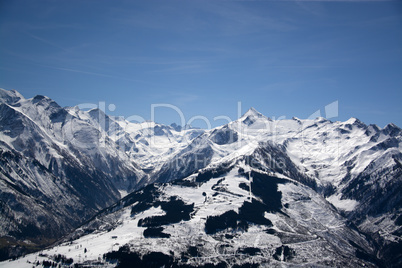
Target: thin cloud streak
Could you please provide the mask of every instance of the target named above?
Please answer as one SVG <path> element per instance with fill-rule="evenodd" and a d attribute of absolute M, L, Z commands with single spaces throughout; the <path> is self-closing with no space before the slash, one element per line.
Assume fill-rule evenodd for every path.
<path fill-rule="evenodd" d="M 150 84 L 151 83 L 140 80 L 133 79 L 111 75 L 93 72 L 79 70 L 67 68 L 51 66 L 46 65 L 36 64 L 36 65 L 47 68 L 63 71 L 78 73 L 84 74 L 97 76 L 110 78 L 129 81 L 136 82 L 138 82 L 148 84 Z"/>
<path fill-rule="evenodd" d="M 33 38 L 46 44 L 55 48 L 57 48 L 66 52 L 69 52 L 69 50 L 62 47 L 50 41 L 40 37 L 27 32 L 22 32 L 25 34 L 31 37 L 32 38 Z"/>
<path fill-rule="evenodd" d="M 183 65 L 181 66 L 176 66 L 169 68 L 158 70 L 154 70 L 150 72 L 153 73 L 178 73 L 182 74 L 187 73 L 200 73 L 213 72 L 214 70 L 206 66 L 198 65 Z"/>

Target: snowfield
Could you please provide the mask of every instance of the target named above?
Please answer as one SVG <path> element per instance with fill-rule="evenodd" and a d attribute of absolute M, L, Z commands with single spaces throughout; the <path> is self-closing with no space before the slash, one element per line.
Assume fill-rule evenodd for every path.
<path fill-rule="evenodd" d="M 152 252 L 159 252 L 173 257 L 179 264 L 197 266 L 207 263 L 217 263 L 224 262 L 230 266 L 251 263 L 258 263 L 264 266 L 295 265 L 307 266 L 312 265 L 328 266 L 345 264 L 356 267 L 375 266 L 369 262 L 356 258 L 355 253 L 360 248 L 370 251 L 372 249 L 358 232 L 350 229 L 346 226 L 346 219 L 342 217 L 319 195 L 311 189 L 283 176 L 277 186 L 277 190 L 281 197 L 280 203 L 285 205 L 276 212 L 265 212 L 261 215 L 272 223 L 265 225 L 257 224 L 250 221 L 247 229 L 235 228 L 230 227 L 210 233 L 206 233 L 206 224 L 208 217 L 219 216 L 229 211 L 239 212 L 244 203 L 253 200 L 264 202 L 264 198 L 254 194 L 254 190 L 244 189 L 246 185 L 253 187 L 252 169 L 248 168 L 249 174 L 240 174 L 244 168 L 243 162 L 223 175 L 189 186 L 192 182 L 196 182 L 197 174 L 177 182 L 157 185 L 158 195 L 153 196 L 155 201 L 168 201 L 172 197 L 178 197 L 186 204 L 194 204 L 190 219 L 173 223 L 163 224 L 163 233 L 170 234 L 169 238 L 144 237 L 145 227 L 139 225 L 139 221 L 148 217 L 162 216 L 167 214 L 159 204 L 133 214 L 132 207 L 138 206 L 141 201 L 126 206 L 110 214 L 100 215 L 95 221 L 99 224 L 96 230 L 71 241 L 63 242 L 52 248 L 26 256 L 15 261 L 0 263 L 0 267 L 30 267 L 37 262 L 48 261 L 58 254 L 74 259 L 74 263 L 88 264 L 95 263 L 100 266 L 108 267 L 116 264 L 104 259 L 104 254 L 118 250 L 122 245 L 128 245 L 134 251 L 142 255 Z M 295 256 L 275 255 L 276 250 L 284 247 L 289 247 Z M 197 255 L 183 260 L 182 255 L 191 247 L 197 247 Z M 81 233 L 85 233 L 86 228 L 91 229 L 91 222 L 81 228 Z M 266 179 L 275 178 L 265 174 L 259 174 Z M 110 228 L 112 218 L 114 227 Z"/>

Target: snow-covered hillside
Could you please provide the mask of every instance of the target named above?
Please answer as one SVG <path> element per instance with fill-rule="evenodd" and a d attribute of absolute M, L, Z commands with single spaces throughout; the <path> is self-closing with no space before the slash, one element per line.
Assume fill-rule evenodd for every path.
<path fill-rule="evenodd" d="M 42 96 L 26 99 L 16 91 L 0 90 L 0 202 L 1 208 L 0 212 L 1 224 L 0 235 L 5 242 L 0 245 L 0 259 L 36 249 L 57 239 L 90 218 L 98 211 L 112 204 L 128 193 L 149 183 L 152 179 L 147 173 L 162 165 L 164 155 L 179 149 L 183 140 L 194 138 L 200 130 L 185 130 L 178 132 L 172 128 L 152 123 L 133 124 L 129 122 L 109 117 L 98 109 L 83 111 L 76 108 L 63 108 L 49 98 Z"/>
<path fill-rule="evenodd" d="M 379 259 L 386 265 L 401 263 L 401 244 L 402 164 L 402 130 L 391 123 L 382 129 L 374 125 L 366 125 L 353 117 L 345 122 L 332 122 L 324 118 L 308 119 L 271 120 L 252 108 L 236 121 L 210 130 L 204 130 L 163 125 L 152 122 L 133 123 L 122 118 L 105 115 L 100 109 L 84 111 L 75 107 L 63 108 L 49 98 L 42 96 L 26 99 L 15 91 L 0 90 L 0 223 L 0 233 L 3 249 L 0 253 L 7 256 L 37 249 L 66 234 L 108 206 L 97 218 L 105 217 L 104 224 L 86 230 L 100 236 L 107 249 L 110 237 L 98 235 L 105 227 L 123 231 L 124 226 L 138 225 L 140 215 L 156 215 L 167 211 L 158 206 L 147 209 L 136 215 L 127 216 L 128 206 L 121 210 L 112 203 L 123 204 L 131 192 L 148 187 L 163 187 L 163 195 L 179 198 L 172 201 L 194 206 L 190 219 L 168 225 L 163 232 L 171 235 L 168 240 L 144 239 L 142 227 L 133 227 L 130 239 L 118 235 L 113 241 L 121 246 L 128 242 L 131 248 L 140 243 L 146 248 L 147 243 L 180 243 L 171 228 L 185 232 L 206 224 L 206 217 L 232 210 L 237 214 L 247 198 L 259 201 L 259 196 L 251 191 L 248 197 L 243 189 L 250 179 L 237 169 L 244 169 L 287 181 L 277 185 L 281 196 L 281 208 L 264 216 L 260 221 L 283 222 L 296 221 L 297 226 L 303 226 L 298 210 L 315 211 L 312 206 L 317 206 L 317 214 L 312 214 L 308 224 L 308 235 L 318 235 L 312 220 L 320 222 L 326 232 L 333 229 L 328 223 L 334 221 L 324 217 L 331 215 L 339 220 L 342 232 L 330 234 L 338 244 L 334 246 L 328 237 L 314 247 L 324 249 L 336 247 L 330 261 L 337 257 L 340 262 L 353 257 L 356 265 L 373 263 L 365 254 Z M 204 171 L 231 167 L 223 181 L 230 190 L 218 191 L 217 198 L 211 197 L 216 177 L 196 188 L 181 186 L 169 181 L 190 181 Z M 283 240 L 268 233 L 264 237 L 277 243 L 255 254 L 255 258 L 275 263 L 277 257 L 273 257 L 272 250 L 283 253 L 287 244 Z M 267 231 L 262 223 L 254 223 L 246 230 L 238 230 L 240 235 L 230 242 L 240 246 L 231 247 L 231 254 L 249 246 L 244 236 L 256 228 L 257 234 Z M 311 201 L 288 202 L 298 192 Z M 205 248 L 204 255 L 219 256 L 218 251 Z M 346 233 L 351 235 L 353 243 L 342 244 Z M 286 207 L 286 203 L 307 203 L 304 208 L 294 206 Z M 203 234 L 200 228 L 202 239 L 208 240 L 217 234 Z M 194 193 L 194 200 L 183 195 L 187 190 Z M 318 264 L 324 264 L 306 255 L 306 259 Z M 364 258 L 356 255 L 356 248 L 364 253 Z M 148 202 L 162 202 L 158 196 Z M 66 254 L 81 262 L 84 258 Z M 173 250 L 175 260 L 180 249 Z M 225 209 L 214 210 L 220 203 Z M 200 198 L 198 189 L 211 187 L 202 191 Z M 303 231 L 293 228 L 294 234 Z M 364 239 L 359 232 L 363 232 L 367 235 Z M 190 265 L 197 264 L 193 257 Z M 111 223 L 121 221 L 122 226 Z M 85 236 L 79 239 L 93 239 Z M 150 232 L 160 232 L 154 228 Z"/>
<path fill-rule="evenodd" d="M 55 262 L 59 253 L 66 260 L 89 265 L 107 266 L 113 265 L 118 259 L 120 266 L 140 264 L 144 266 L 162 259 L 166 264 L 190 267 L 197 267 L 207 264 L 226 266 L 257 265 L 268 266 L 295 265 L 309 267 L 316 265 L 321 266 L 375 267 L 367 258 L 373 254 L 374 249 L 359 232 L 349 227 L 347 221 L 321 196 L 311 189 L 280 174 L 260 172 L 240 162 L 232 167 L 219 170 L 204 170 L 185 179 L 163 184 L 151 185 L 136 193 L 129 195 L 112 208 L 100 214 L 93 220 L 79 229 L 58 246 L 25 257 L 11 263 L 3 262 L 0 266 L 29 267 L 33 264 L 49 261 Z M 131 256 L 132 260 L 127 263 L 126 256 Z"/>

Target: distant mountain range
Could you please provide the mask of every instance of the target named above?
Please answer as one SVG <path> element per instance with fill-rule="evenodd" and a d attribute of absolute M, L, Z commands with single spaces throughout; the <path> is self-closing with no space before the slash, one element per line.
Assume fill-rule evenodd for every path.
<path fill-rule="evenodd" d="M 152 122 L 134 123 L 104 114 L 100 109 L 83 111 L 76 107 L 63 108 L 49 98 L 42 96 L 26 99 L 16 91 L 0 90 L 0 258 L 4 260 L 35 251 L 40 251 L 12 261 L 1 262 L 0 267 L 30 267 L 37 264 L 117 266 L 182 267 L 224 267 L 291 266 L 402 267 L 402 143 L 402 130 L 392 123 L 382 129 L 375 125 L 367 125 L 355 118 L 342 122 L 332 122 L 322 117 L 311 120 L 294 119 L 273 121 L 252 108 L 236 121 L 210 130 L 183 128 L 176 125 L 168 126 Z"/>

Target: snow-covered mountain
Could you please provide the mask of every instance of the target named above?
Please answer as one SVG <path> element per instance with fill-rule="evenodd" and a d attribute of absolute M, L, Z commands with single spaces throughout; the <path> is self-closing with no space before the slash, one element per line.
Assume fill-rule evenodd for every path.
<path fill-rule="evenodd" d="M 56 261 L 53 255 L 61 254 L 77 263 L 89 262 L 112 266 L 117 258 L 121 266 L 128 260 L 135 262 L 162 261 L 184 266 L 198 266 L 210 263 L 231 266 L 261 264 L 268 266 L 293 265 L 354 266 L 396 266 L 402 264 L 401 244 L 402 130 L 390 123 L 383 130 L 373 124 L 368 126 L 353 117 L 345 122 L 332 122 L 323 118 L 311 120 L 292 119 L 286 120 L 271 120 L 252 108 L 236 121 L 211 130 L 185 129 L 148 122 L 132 123 L 123 119 L 108 116 L 98 109 L 83 111 L 76 108 L 62 108 L 49 98 L 40 96 L 25 100 L 18 92 L 0 90 L 0 176 L 1 231 L 2 240 L 15 245 L 34 248 L 52 242 L 95 215 L 92 219 L 69 235 L 67 240 L 48 250 L 28 256 L 15 262 L 2 262 L 0 266 L 25 265 L 39 261 Z"/>
<path fill-rule="evenodd" d="M 152 181 L 149 172 L 160 167 L 168 154 L 181 149 L 181 144 L 197 135 L 200 130 L 185 130 L 178 132 L 172 128 L 149 122 L 135 124 L 105 115 L 101 110 L 80 111 L 77 107 L 63 109 L 54 101 L 41 95 L 27 100 L 16 91 L 0 90 L 0 236 L 4 242 L 0 247 L 0 259 L 27 251 L 36 249 L 58 239 L 94 215 L 100 210 L 114 203 L 128 193 Z"/>
<path fill-rule="evenodd" d="M 94 219 L 79 229 L 57 246 L 43 251 L 39 254 L 31 255 L 11 263 L 14 267 L 27 267 L 38 262 L 50 261 L 55 262 L 54 256 L 62 255 L 64 260 L 87 264 L 108 265 L 118 260 L 121 267 L 160 267 L 157 265 L 196 267 L 208 264 L 220 267 L 252 267 L 259 265 L 272 267 L 287 264 L 297 266 L 320 266 L 376 267 L 368 258 L 374 255 L 374 248 L 359 232 L 348 226 L 348 221 L 340 215 L 324 198 L 309 187 L 288 178 L 278 173 L 268 173 L 252 169 L 242 160 L 233 166 L 217 170 L 205 169 L 182 180 L 178 180 L 170 183 L 149 185 L 142 190 L 129 195 L 112 207 L 101 213 Z"/>

